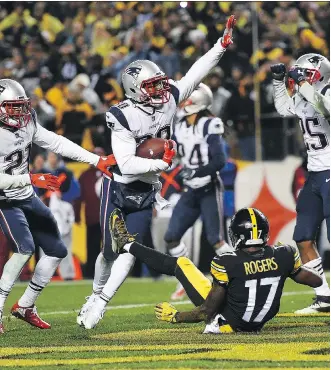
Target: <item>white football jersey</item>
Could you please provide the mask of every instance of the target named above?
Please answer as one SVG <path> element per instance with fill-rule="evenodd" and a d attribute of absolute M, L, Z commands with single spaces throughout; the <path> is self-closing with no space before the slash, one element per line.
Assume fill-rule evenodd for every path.
<path fill-rule="evenodd" d="M 299 118 L 299 122 L 303 135 L 303 137 L 307 151 L 308 157 L 308 171 L 316 172 L 330 169 L 330 124 L 327 118 L 317 111 L 312 104 L 303 98 L 300 94 L 296 94 L 293 98 L 295 113 Z"/>
<path fill-rule="evenodd" d="M 107 126 L 112 130 L 112 148 L 119 165 L 119 169 L 114 171 L 114 180 L 118 182 L 127 183 L 139 180 L 149 183 L 154 183 L 158 182 L 158 172 L 153 171 L 148 171 L 138 174 L 121 173 L 120 165 L 122 160 L 130 149 L 128 142 L 134 138 L 134 143 L 135 147 L 133 151 L 135 153 L 137 146 L 141 144 L 144 140 L 151 138 L 157 138 L 170 139 L 170 128 L 177 108 L 178 94 L 178 89 L 172 85 L 172 92 L 169 102 L 158 107 L 149 106 L 136 103 L 128 99 L 110 108 L 106 115 Z M 137 165 L 143 166 L 144 162 L 138 156 Z"/>
<path fill-rule="evenodd" d="M 330 86 L 320 83 L 318 87 L 315 83 L 314 86 L 304 83 L 297 93 L 291 98 L 288 94 L 284 81 L 273 80 L 274 92 L 274 100 L 276 109 L 279 114 L 284 117 L 290 117 L 294 115 L 299 116 L 299 121 L 307 151 L 308 157 L 308 171 L 317 172 L 330 169 L 330 130 L 328 106 L 328 101 L 330 97 Z M 312 90 L 312 94 L 306 94 Z M 302 93 L 299 92 L 302 88 Z"/>
<path fill-rule="evenodd" d="M 29 157 L 32 145 L 33 137 L 36 130 L 35 124 L 29 123 L 26 127 L 13 131 L 0 126 L 0 174 L 5 173 L 9 175 L 17 175 L 28 174 L 29 170 Z M 0 199 L 4 199 L 8 198 L 13 199 L 24 199 L 29 197 L 34 193 L 32 185 L 27 185 L 27 186 L 19 188 L 0 190 Z"/>
<path fill-rule="evenodd" d="M 195 125 L 189 125 L 185 119 L 173 125 L 173 134 L 177 143 L 178 153 L 181 158 L 181 164 L 186 167 L 193 169 L 195 169 L 208 164 L 210 159 L 208 142 L 207 142 L 209 135 L 214 134 L 222 135 L 224 132 L 224 126 L 222 120 L 216 117 L 201 117 Z M 211 182 L 211 176 L 210 175 L 203 177 L 196 177 L 189 180 L 185 180 L 185 184 L 193 188 L 199 188 L 204 186 Z"/>
<path fill-rule="evenodd" d="M 31 120 L 25 127 L 13 130 L 0 125 L 0 200 L 3 199 L 10 199 L 23 200 L 33 195 L 34 191 L 28 175 L 29 171 L 29 157 L 31 148 L 33 143 L 43 148 L 74 160 L 87 163 L 96 166 L 100 157 L 93 153 L 89 152 L 62 136 L 56 134 L 47 130 L 37 123 L 36 113 L 32 110 Z M 12 181 L 9 186 L 7 180 L 1 174 L 7 174 Z M 20 178 L 22 174 L 29 181 L 22 181 Z"/>

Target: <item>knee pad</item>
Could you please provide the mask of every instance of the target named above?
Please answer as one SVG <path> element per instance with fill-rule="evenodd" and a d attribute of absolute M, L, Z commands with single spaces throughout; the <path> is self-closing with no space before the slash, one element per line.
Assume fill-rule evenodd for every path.
<path fill-rule="evenodd" d="M 54 253 L 50 256 L 63 259 L 67 256 L 68 252 L 66 247 L 62 241 L 60 241 L 56 246 L 54 250 Z"/>

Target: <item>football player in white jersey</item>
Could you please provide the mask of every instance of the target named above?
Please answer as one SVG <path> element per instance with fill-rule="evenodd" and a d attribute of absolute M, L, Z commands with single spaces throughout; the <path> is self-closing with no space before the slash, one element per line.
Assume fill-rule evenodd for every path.
<path fill-rule="evenodd" d="M 321 258 L 317 250 L 315 241 L 317 232 L 323 220 L 326 218 L 328 238 L 330 242 L 330 125 L 329 121 L 330 107 L 330 63 L 324 56 L 317 54 L 307 54 L 300 57 L 288 73 L 290 87 L 294 87 L 295 91 L 292 97 L 288 95 L 285 84 L 286 67 L 282 64 L 277 64 L 270 67 L 273 75 L 274 95 L 275 106 L 279 114 L 285 117 L 294 115 L 298 117 L 308 155 L 308 178 L 299 195 L 296 209 L 297 213 L 297 220 L 293 237 L 299 248 L 302 260 L 305 266 L 316 270 L 321 276 L 323 280 L 323 285 L 315 289 L 316 297 L 310 306 L 295 312 L 299 314 L 306 314 L 330 311 L 330 290 L 323 270 Z"/>
<path fill-rule="evenodd" d="M 201 216 L 206 232 L 207 240 L 214 248 L 217 254 L 232 248 L 224 241 L 223 218 L 223 183 L 218 173 L 226 163 L 225 151 L 221 136 L 224 132 L 224 126 L 221 119 L 212 115 L 210 111 L 213 101 L 212 91 L 207 85 L 200 83 L 198 87 L 182 105 L 181 118 L 173 124 L 172 137 L 177 144 L 180 163 L 183 167 L 179 174 L 183 181 L 184 187 L 181 197 L 175 207 L 167 230 L 164 238 L 166 242 L 168 253 L 174 257 L 187 257 L 187 250 L 182 238 L 185 233 L 195 222 Z M 185 292 L 180 282 L 170 299 L 174 300 L 182 298 Z"/>
<path fill-rule="evenodd" d="M 149 60 L 138 60 L 130 64 L 124 71 L 122 75 L 122 81 L 127 99 L 121 103 L 110 108 L 106 115 L 107 124 L 112 131 L 111 145 L 118 165 L 118 171 L 114 171 L 114 180 L 111 184 L 105 176 L 103 180 L 100 217 L 103 240 L 103 249 L 96 262 L 93 293 L 83 306 L 77 318 L 77 323 L 88 329 L 94 328 L 101 318 L 107 304 L 128 275 L 135 260 L 134 256 L 128 254 L 118 255 L 112 251 L 110 232 L 108 226 L 108 220 L 113 209 L 120 208 L 125 216 L 128 228 L 131 233 L 138 233 L 138 239 L 142 242 L 151 225 L 152 211 L 155 199 L 160 206 L 162 202 L 158 192 L 160 190 L 159 173 L 167 169 L 176 153 L 175 149 L 170 149 L 171 143 L 167 141 L 165 147 L 165 154 L 163 159 L 152 159 L 140 158 L 135 155 L 137 145 L 146 139 L 156 137 L 170 139 L 170 127 L 176 112 L 177 106 L 189 97 L 196 87 L 209 72 L 213 68 L 217 65 L 220 59 L 232 41 L 232 33 L 236 18 L 232 15 L 227 22 L 223 37 L 203 56 L 195 63 L 181 80 L 177 81 L 170 80 L 158 66 Z"/>
<path fill-rule="evenodd" d="M 34 274 L 24 294 L 10 310 L 13 315 L 41 329 L 47 329 L 51 326 L 39 317 L 36 310 L 35 302 L 43 289 L 49 282 L 62 259 L 67 256 L 67 250 L 61 239 L 55 219 L 50 211 L 35 194 L 32 186 L 53 190 L 59 189 L 60 183 L 57 177 L 49 174 L 29 174 L 29 156 L 32 143 L 77 161 L 88 163 L 93 165 L 109 176 L 111 175 L 107 168 L 115 164 L 114 156 L 101 157 L 89 152 L 65 138 L 43 128 L 37 121 L 36 113 L 31 108 L 31 103 L 22 86 L 16 81 L 9 79 L 0 79 L 0 228 L 11 244 L 14 252 L 4 267 L 2 276 L 0 280 L 0 333 L 4 332 L 2 317 L 5 301 L 13 286 L 20 274 L 23 267 L 34 253 L 36 244 L 42 248 L 45 254 L 41 257 L 36 266 Z"/>

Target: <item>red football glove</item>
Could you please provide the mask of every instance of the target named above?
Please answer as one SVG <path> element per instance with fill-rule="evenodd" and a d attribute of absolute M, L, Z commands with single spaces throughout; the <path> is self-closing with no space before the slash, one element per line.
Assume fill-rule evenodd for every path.
<path fill-rule="evenodd" d="M 30 174 L 31 184 L 36 187 L 50 190 L 54 191 L 59 189 L 61 185 L 60 181 L 59 181 L 58 177 L 51 174 L 43 174 L 39 173 L 37 174 Z"/>
<path fill-rule="evenodd" d="M 233 43 L 232 36 L 233 29 L 235 25 L 236 21 L 235 16 L 233 15 L 231 15 L 228 19 L 227 21 L 225 30 L 222 38 L 221 39 L 221 44 L 223 48 L 226 48 Z"/>
<path fill-rule="evenodd" d="M 177 151 L 176 150 L 176 142 L 172 140 L 167 140 L 164 145 L 164 154 L 162 160 L 170 165 L 171 165 L 172 161 L 172 160 L 176 155 Z"/>
<path fill-rule="evenodd" d="M 105 174 L 110 177 L 112 177 L 112 173 L 109 171 L 109 167 L 116 165 L 116 160 L 113 154 L 111 155 L 106 156 L 108 157 L 100 157 L 96 167 L 97 168 Z"/>

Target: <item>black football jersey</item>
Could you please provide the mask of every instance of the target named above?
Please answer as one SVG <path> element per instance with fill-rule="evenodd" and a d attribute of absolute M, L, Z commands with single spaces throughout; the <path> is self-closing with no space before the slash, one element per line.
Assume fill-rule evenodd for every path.
<path fill-rule="evenodd" d="M 255 256 L 241 250 L 215 257 L 211 263 L 211 273 L 215 283 L 219 284 L 227 289 L 226 302 L 220 310 L 221 315 L 225 318 L 234 330 L 239 331 L 259 331 L 265 323 L 274 317 L 279 312 L 280 301 L 284 285 L 286 278 L 299 272 L 301 265 L 299 253 L 296 247 L 282 245 L 277 246 L 267 246 L 264 250 L 263 255 Z"/>

